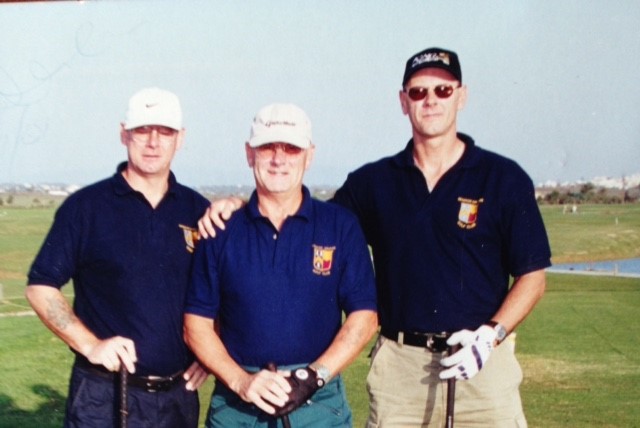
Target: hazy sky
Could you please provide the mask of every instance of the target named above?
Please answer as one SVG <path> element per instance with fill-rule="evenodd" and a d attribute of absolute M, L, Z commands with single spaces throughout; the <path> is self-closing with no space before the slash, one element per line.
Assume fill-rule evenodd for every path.
<path fill-rule="evenodd" d="M 307 111 L 312 121 L 317 156 L 305 180 L 309 185 L 341 184 L 350 170 L 403 149 L 410 136 L 409 120 L 401 112 L 398 96 L 406 58 L 429 46 L 453 49 L 460 55 L 464 83 L 469 87 L 469 102 L 459 117 L 459 130 L 471 135 L 479 146 L 511 157 L 526 169 L 536 183 L 640 173 L 640 2 L 632 0 L 385 1 L 343 0 L 291 1 L 103 1 L 0 4 L 0 182 L 37 183 L 55 182 L 87 184 L 112 174 L 126 153 L 119 140 L 118 127 L 124 116 L 129 96 L 142 87 L 157 86 L 176 92 L 182 101 L 187 132 L 185 145 L 175 158 L 173 171 L 187 185 L 254 183 L 242 150 L 254 113 L 270 102 L 294 102 Z"/>

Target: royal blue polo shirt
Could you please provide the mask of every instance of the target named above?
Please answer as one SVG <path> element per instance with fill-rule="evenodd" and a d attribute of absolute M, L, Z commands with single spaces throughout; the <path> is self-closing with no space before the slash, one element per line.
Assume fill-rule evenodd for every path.
<path fill-rule="evenodd" d="M 515 277 L 550 266 L 550 248 L 541 216 L 535 200 L 533 183 L 528 176 L 514 161 L 477 147 L 468 135 L 457 134 L 466 146 L 463 156 L 450 170 L 445 173 L 430 193 L 422 173 L 414 164 L 412 139 L 400 153 L 366 165 L 351 173 L 344 184 L 335 194 L 334 201 L 349 208 L 357 215 L 373 254 L 378 294 L 379 319 L 383 329 L 390 331 L 426 332 L 456 331 L 463 328 L 475 329 L 494 315 L 508 292 L 510 275 Z"/>
<path fill-rule="evenodd" d="M 255 191 L 246 206 L 236 212 L 214 239 L 202 240 L 197 246 L 185 312 L 214 319 L 219 323 L 221 339 L 233 359 L 240 365 L 262 367 L 270 361 L 280 365 L 305 364 L 313 361 L 327 349 L 341 326 L 343 310 L 348 315 L 355 310 L 376 310 L 375 286 L 371 258 L 360 227 L 354 215 L 342 207 L 312 199 L 308 190 L 303 187 L 303 202 L 297 213 L 287 218 L 279 231 L 259 212 L 257 197 Z"/>
<path fill-rule="evenodd" d="M 113 177 L 84 188 L 68 197 L 57 211 L 53 224 L 28 274 L 28 285 L 44 285 L 60 288 L 72 279 L 75 295 L 73 307 L 76 314 L 94 334 L 103 339 L 118 335 L 134 340 L 138 358 L 136 374 L 165 376 L 186 368 L 194 359 L 183 342 L 183 310 L 198 221 L 209 204 L 205 198 L 196 192 L 176 182 L 174 175 L 170 175 L 168 192 L 154 210 L 142 194 L 132 189 L 121 174 L 127 163 L 122 163 Z"/>

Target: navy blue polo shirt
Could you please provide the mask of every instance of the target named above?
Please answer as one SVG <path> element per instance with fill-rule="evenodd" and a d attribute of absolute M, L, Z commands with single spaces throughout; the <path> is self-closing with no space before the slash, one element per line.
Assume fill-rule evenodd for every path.
<path fill-rule="evenodd" d="M 351 209 L 357 216 L 373 252 L 377 286 L 380 324 L 386 330 L 425 332 L 456 331 L 463 328 L 476 328 L 494 315 L 508 293 L 509 275 L 518 276 L 550 266 L 550 248 L 541 216 L 535 200 L 533 183 L 525 172 L 513 161 L 477 147 L 469 136 L 457 134 L 466 145 L 464 155 L 440 180 L 431 193 L 422 172 L 414 165 L 412 139 L 401 153 L 363 166 L 349 175 L 345 183 L 335 194 L 334 201 Z"/>
<path fill-rule="evenodd" d="M 287 217 L 279 233 L 268 219 L 259 213 L 256 192 L 252 195 L 248 204 L 236 212 L 216 238 L 200 242 L 197 247 L 185 312 L 209 318 L 215 318 L 220 327 L 220 336 L 232 358 L 240 365 L 262 367 L 270 361 L 280 365 L 305 364 L 313 361 L 328 348 L 342 324 L 342 311 L 348 314 L 356 310 L 376 310 L 375 286 L 371 258 L 360 227 L 354 215 L 344 208 L 310 198 L 309 190 L 303 187 L 303 204 L 295 215 Z"/>
<path fill-rule="evenodd" d="M 121 174 L 127 163 L 123 162 L 114 176 L 84 188 L 67 198 L 57 212 L 52 226 L 28 274 L 28 284 L 46 285 L 60 288 L 72 278 L 75 292 L 73 307 L 78 317 L 101 339 L 119 335 L 130 338 L 134 341 L 138 358 L 137 375 L 168 375 L 186 368 L 194 359 L 183 342 L 183 308 L 194 247 L 197 222 L 210 202 L 196 192 L 177 183 L 174 174 L 169 175 L 169 191 L 154 210 L 142 194 L 132 189 Z"/>

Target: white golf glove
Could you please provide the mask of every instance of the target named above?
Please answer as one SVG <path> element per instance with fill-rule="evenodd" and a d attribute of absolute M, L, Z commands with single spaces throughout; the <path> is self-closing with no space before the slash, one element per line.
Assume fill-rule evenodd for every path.
<path fill-rule="evenodd" d="M 464 380 L 469 379 L 476 375 L 482 368 L 488 359 L 494 347 L 494 343 L 498 333 L 490 326 L 486 325 L 482 325 L 476 331 L 464 330 L 459 331 L 451 335 L 447 342 L 449 346 L 461 345 L 463 347 L 452 355 L 446 357 L 441 360 L 441 365 L 448 368 L 439 373 L 439 377 L 444 380 L 454 377 L 459 380 Z"/>

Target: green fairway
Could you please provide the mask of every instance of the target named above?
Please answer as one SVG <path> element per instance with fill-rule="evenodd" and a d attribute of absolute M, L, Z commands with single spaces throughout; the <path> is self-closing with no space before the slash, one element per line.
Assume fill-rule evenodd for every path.
<path fill-rule="evenodd" d="M 564 213 L 563 206 L 542 206 L 541 210 L 551 243 L 554 263 L 585 262 L 640 257 L 640 203 L 617 205 L 579 205 L 576 214 Z"/>
<path fill-rule="evenodd" d="M 640 376 L 640 279 L 549 274 L 547 291 L 542 301 L 517 332 L 516 350 L 525 375 L 521 393 L 530 427 L 639 427 Z M 52 208 L 27 209 L 9 208 L 0 211 L 0 282 L 4 294 L 0 310 L 0 371 L 0 427 L 45 428 L 61 426 L 69 372 L 72 358 L 69 350 L 32 315 L 17 316 L 30 312 L 24 297 L 25 274 L 48 229 L 54 213 Z M 562 207 L 544 206 L 542 210 L 549 233 L 556 262 L 599 260 L 640 256 L 640 204 L 607 206 L 580 206 L 577 214 L 562 214 Z M 354 411 L 355 426 L 362 427 L 368 410 L 364 385 L 368 368 L 367 349 L 345 373 L 348 396 Z M 210 379 L 201 392 L 202 414 L 206 412 L 213 383 Z M 64 292 L 72 299 L 72 287 L 65 287 Z"/>

